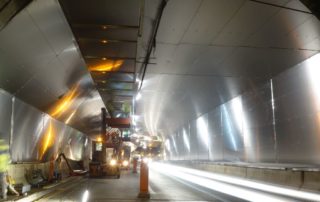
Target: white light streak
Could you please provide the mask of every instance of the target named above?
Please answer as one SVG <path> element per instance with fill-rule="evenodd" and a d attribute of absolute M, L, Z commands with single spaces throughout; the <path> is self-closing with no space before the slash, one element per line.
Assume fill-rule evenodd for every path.
<path fill-rule="evenodd" d="M 232 111 L 233 109 L 233 114 L 235 118 L 236 123 L 239 130 L 240 131 L 242 131 L 243 127 L 243 113 L 241 97 L 240 96 L 235 98 L 231 101 Z"/>
<path fill-rule="evenodd" d="M 170 141 L 168 138 L 165 142 L 166 149 L 170 152 L 171 152 L 171 146 Z"/>
<path fill-rule="evenodd" d="M 202 141 L 205 145 L 207 149 L 209 146 L 209 141 L 208 126 L 204 117 L 205 116 L 202 116 L 198 118 L 196 122 L 197 126 L 197 130 L 199 133 Z"/>
<path fill-rule="evenodd" d="M 84 147 L 86 147 L 88 142 L 88 138 L 86 138 L 84 143 Z"/>
<path fill-rule="evenodd" d="M 135 99 L 136 101 L 140 100 L 142 96 L 140 92 L 136 95 Z"/>
<path fill-rule="evenodd" d="M 70 124 L 69 123 L 75 114 L 76 112 L 76 111 L 75 109 L 67 119 L 65 122 L 66 124 Z"/>
<path fill-rule="evenodd" d="M 232 104 L 233 112 L 236 122 L 238 129 L 243 137 L 243 141 L 245 148 L 246 146 L 246 150 L 247 158 L 250 154 L 253 157 L 254 152 L 252 148 L 252 136 L 250 132 L 250 130 L 248 130 L 247 118 L 246 117 L 243 108 L 242 99 L 240 95 L 232 100 Z"/>
<path fill-rule="evenodd" d="M 227 175 L 216 174 L 208 172 L 166 164 L 160 163 L 154 163 L 152 168 L 164 173 L 167 173 L 191 182 L 217 191 L 238 197 L 246 200 L 255 201 L 292 201 L 292 199 L 288 199 L 280 198 L 276 196 L 272 196 L 269 194 L 274 194 L 281 195 L 293 198 L 297 198 L 310 201 L 320 201 L 320 194 L 308 192 L 287 188 L 282 187 L 265 183 L 252 181 L 235 177 L 225 176 Z M 251 188 L 255 190 L 243 190 L 241 187 Z M 268 192 L 268 194 L 257 192 L 256 190 Z M 229 186 L 223 183 L 233 184 Z"/>
<path fill-rule="evenodd" d="M 319 112 L 320 108 L 320 65 L 320 54 L 318 54 L 307 60 L 308 67 L 307 65 L 307 67 L 308 75 L 310 79 L 314 97 L 316 104 L 317 109 Z"/>
<path fill-rule="evenodd" d="M 190 145 L 189 138 L 187 134 L 185 129 L 183 129 L 183 137 L 184 143 L 190 153 Z"/>
<path fill-rule="evenodd" d="M 174 150 L 176 153 L 177 154 L 178 154 L 178 150 L 175 139 L 176 135 L 172 135 L 171 137 L 174 149 Z"/>
<path fill-rule="evenodd" d="M 234 135 L 233 129 L 232 129 L 230 117 L 229 113 L 226 108 L 225 104 L 223 104 L 222 107 L 223 112 L 225 116 L 224 122 L 225 120 L 226 124 L 227 132 L 228 135 L 234 150 L 236 151 L 238 150 L 237 147 Z"/>
<path fill-rule="evenodd" d="M 88 200 L 89 195 L 89 191 L 87 190 L 86 190 L 83 195 L 82 198 L 82 202 L 87 202 Z"/>

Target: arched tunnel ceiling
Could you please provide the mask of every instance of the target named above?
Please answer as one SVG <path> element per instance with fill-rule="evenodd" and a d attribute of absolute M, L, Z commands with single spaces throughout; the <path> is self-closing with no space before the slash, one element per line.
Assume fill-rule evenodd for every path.
<path fill-rule="evenodd" d="M 320 45 L 319 40 L 320 28 L 318 19 L 298 0 L 264 0 L 263 2 L 279 5 L 279 7 L 248 0 L 191 0 L 187 1 L 181 0 L 169 0 L 163 12 L 156 38 L 156 43 L 151 56 L 150 64 L 148 64 L 146 74 L 141 91 L 142 98 L 137 101 L 137 115 L 138 127 L 145 127 L 152 133 L 160 132 L 167 135 L 181 125 L 189 121 L 240 94 L 247 89 L 254 88 L 260 83 L 304 60 L 319 52 Z M 150 25 L 159 1 L 145 1 L 144 31 L 143 36 L 139 41 L 138 58 L 146 55 L 146 44 L 151 30 Z"/>
<path fill-rule="evenodd" d="M 319 22 L 299 0 L 263 0 L 263 2 L 279 5 L 290 9 L 267 5 L 250 0 L 169 0 L 163 12 L 156 39 L 141 90 L 142 98 L 136 101 L 137 128 L 145 128 L 152 134 L 159 132 L 168 134 L 182 124 L 229 100 L 249 88 L 253 88 L 275 75 L 319 52 L 320 44 L 319 37 L 320 29 Z M 50 114 L 54 114 L 56 118 L 90 135 L 99 133 L 99 119 L 100 109 L 111 100 L 112 104 L 119 102 L 130 101 L 135 92 L 135 75 L 141 76 L 141 61 L 146 57 L 146 51 L 153 28 L 156 14 L 162 0 L 82 1 L 59 1 L 77 7 L 69 7 L 75 12 L 74 19 L 67 14 L 69 26 L 57 0 L 33 1 L 33 2 L 16 16 L 0 33 L 0 72 L 0 87 L 8 91 L 28 103 Z M 108 74 L 89 74 L 86 65 L 95 64 L 104 58 L 114 60 L 112 65 L 113 69 L 118 59 L 122 61 L 120 65 L 120 72 Z M 131 84 L 120 87 L 124 92 L 115 95 L 112 89 L 115 85 L 99 82 L 104 80 L 120 82 Z M 102 36 L 108 38 L 107 46 L 99 50 Z M 95 29 L 104 24 L 110 25 L 103 34 Z M 93 83 L 92 76 L 97 85 L 108 85 L 101 88 Z M 83 24 L 89 25 L 89 29 L 83 29 Z M 70 24 L 77 39 L 72 36 Z M 142 25 L 138 20 L 143 14 Z M 64 110 L 60 110 L 64 106 L 69 106 Z M 139 6 L 144 2 L 143 8 Z M 80 47 L 85 47 L 84 52 Z"/>

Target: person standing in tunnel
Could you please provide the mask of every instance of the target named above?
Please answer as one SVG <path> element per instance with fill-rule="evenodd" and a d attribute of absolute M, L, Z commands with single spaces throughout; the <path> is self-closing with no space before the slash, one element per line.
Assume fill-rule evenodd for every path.
<path fill-rule="evenodd" d="M 1 139 L 0 140 L 0 177 L 2 193 L 2 197 L 3 199 L 7 199 L 7 184 L 6 173 L 8 166 L 10 158 L 9 155 L 9 147 L 6 143 L 5 140 Z"/>

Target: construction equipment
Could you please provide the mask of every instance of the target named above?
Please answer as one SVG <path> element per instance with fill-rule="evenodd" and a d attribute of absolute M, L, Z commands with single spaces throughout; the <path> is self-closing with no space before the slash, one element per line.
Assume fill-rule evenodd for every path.
<path fill-rule="evenodd" d="M 131 157 L 130 159 L 131 153 L 131 146 L 127 145 L 125 145 L 123 144 L 121 148 L 120 155 L 121 168 L 123 168 L 127 170 L 130 168 L 130 163 Z"/>
<path fill-rule="evenodd" d="M 119 149 L 121 146 L 121 135 L 120 137 L 121 131 L 116 128 L 110 128 L 107 133 L 106 126 L 106 109 L 102 107 L 102 123 L 101 136 L 96 139 L 98 140 L 92 141 L 92 160 L 89 164 L 89 169 L 90 177 L 96 177 L 115 176 L 120 179 L 120 170 L 119 153 Z"/>

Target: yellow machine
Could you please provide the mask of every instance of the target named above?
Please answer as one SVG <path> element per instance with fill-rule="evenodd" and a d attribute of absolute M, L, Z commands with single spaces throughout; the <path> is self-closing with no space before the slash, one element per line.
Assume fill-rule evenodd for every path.
<path fill-rule="evenodd" d="M 120 179 L 120 169 L 119 154 L 119 150 L 121 143 L 120 130 L 115 128 L 111 129 L 107 132 L 106 129 L 106 113 L 105 109 L 102 109 L 102 132 L 101 136 L 96 141 L 92 141 L 92 160 L 89 165 L 89 171 L 90 177 L 97 177 L 114 176 Z"/>
<path fill-rule="evenodd" d="M 130 164 L 131 158 L 130 159 L 131 153 L 131 147 L 128 145 L 122 145 L 120 152 L 120 158 L 121 168 L 128 170 L 130 168 Z"/>
<path fill-rule="evenodd" d="M 110 147 L 110 144 L 104 143 L 106 142 L 93 141 L 93 150 L 92 160 L 89 165 L 89 169 L 90 177 L 117 176 L 115 177 L 120 178 L 120 163 L 118 159 L 118 155 L 115 147 Z"/>

